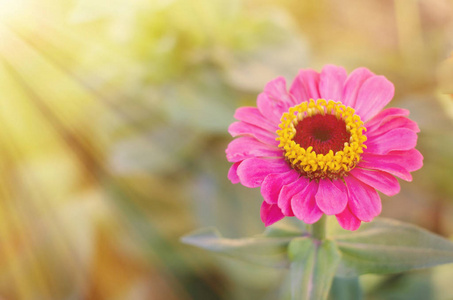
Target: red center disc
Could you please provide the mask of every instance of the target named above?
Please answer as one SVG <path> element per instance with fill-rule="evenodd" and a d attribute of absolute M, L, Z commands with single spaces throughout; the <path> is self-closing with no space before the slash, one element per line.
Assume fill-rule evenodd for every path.
<path fill-rule="evenodd" d="M 306 150 L 310 146 L 312 146 L 314 151 L 318 154 L 327 154 L 331 149 L 334 154 L 338 151 L 343 150 L 345 142 L 349 142 L 350 138 L 350 134 L 346 129 L 346 125 L 343 119 L 338 119 L 333 115 L 323 115 L 319 114 L 311 117 L 306 117 L 295 126 L 296 132 L 293 140 Z"/>

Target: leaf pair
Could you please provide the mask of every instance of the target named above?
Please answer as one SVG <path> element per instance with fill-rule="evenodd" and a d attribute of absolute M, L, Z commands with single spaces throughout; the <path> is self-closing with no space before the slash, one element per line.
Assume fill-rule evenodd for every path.
<path fill-rule="evenodd" d="M 320 241 L 308 237 L 293 239 L 289 245 L 288 252 L 290 259 L 292 262 L 290 267 L 291 289 L 292 299 L 304 300 L 327 299 L 338 265 L 341 259 L 340 254 L 334 242 L 329 240 Z"/>
<path fill-rule="evenodd" d="M 449 263 L 453 263 L 453 243 L 446 239 L 421 228 L 405 223 L 393 220 L 380 218 L 373 222 L 365 224 L 357 231 L 333 237 L 341 253 L 342 257 L 340 265 L 337 271 L 337 276 L 356 276 L 367 273 L 382 274 L 396 273 L 415 269 L 426 268 L 441 264 Z"/>
<path fill-rule="evenodd" d="M 300 227 L 283 223 L 277 224 L 266 231 L 263 235 L 252 238 L 240 239 L 224 239 L 215 229 L 205 229 L 184 237 L 183 242 L 226 255 L 262 265 L 278 267 L 290 266 L 291 286 L 292 299 L 327 299 L 334 277 L 356 277 L 365 273 L 385 274 L 394 273 L 423 268 L 453 262 L 453 242 L 415 226 L 397 221 L 380 218 L 371 223 L 363 224 L 360 229 L 354 232 L 345 231 L 341 234 L 333 235 L 322 241 L 314 239 L 309 235 L 304 226 Z"/>
<path fill-rule="evenodd" d="M 206 228 L 198 230 L 190 234 L 185 236 L 181 239 L 184 243 L 196 246 L 211 251 L 221 253 L 225 255 L 245 261 L 259 264 L 260 265 L 275 267 L 288 267 L 289 265 L 287 250 L 288 245 L 293 238 L 300 236 L 305 233 L 305 226 L 300 226 L 284 224 L 280 224 L 280 226 L 269 227 L 263 235 L 250 238 L 234 239 L 223 238 L 216 228 Z"/>

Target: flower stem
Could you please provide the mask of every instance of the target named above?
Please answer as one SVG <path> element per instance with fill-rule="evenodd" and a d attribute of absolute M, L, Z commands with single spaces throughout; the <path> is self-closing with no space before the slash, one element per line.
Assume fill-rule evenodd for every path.
<path fill-rule="evenodd" d="M 325 238 L 326 234 L 326 222 L 327 218 L 326 215 L 323 215 L 317 222 L 312 225 L 312 237 L 319 240 L 323 240 Z"/>

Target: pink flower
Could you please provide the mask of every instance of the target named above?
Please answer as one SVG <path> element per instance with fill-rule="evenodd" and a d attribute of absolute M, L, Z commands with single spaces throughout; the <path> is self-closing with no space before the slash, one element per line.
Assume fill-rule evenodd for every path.
<path fill-rule="evenodd" d="M 413 180 L 410 173 L 422 167 L 423 156 L 415 148 L 419 129 L 416 123 L 406 117 L 409 113 L 406 109 L 394 108 L 383 109 L 394 96 L 394 85 L 384 77 L 375 75 L 366 68 L 358 68 L 348 75 L 344 68 L 327 64 L 320 73 L 312 70 L 301 70 L 287 92 L 285 79 L 280 77 L 268 83 L 257 99 L 257 107 L 240 107 L 235 114 L 237 121 L 229 127 L 230 134 L 235 138 L 226 149 L 227 159 L 233 164 L 227 177 L 232 181 L 251 188 L 260 187 L 264 199 L 261 209 L 261 218 L 267 227 L 286 216 L 294 216 L 308 224 L 318 221 L 323 214 L 336 216 L 340 225 L 347 230 L 357 230 L 362 221 L 368 222 L 381 213 L 381 201 L 377 190 L 388 196 L 396 195 L 401 189 L 395 176 L 407 181 Z"/>

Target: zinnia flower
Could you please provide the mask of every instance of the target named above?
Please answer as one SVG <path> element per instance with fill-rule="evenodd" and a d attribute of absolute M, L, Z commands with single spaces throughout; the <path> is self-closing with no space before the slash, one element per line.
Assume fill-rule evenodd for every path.
<path fill-rule="evenodd" d="M 409 113 L 406 109 L 394 108 L 383 109 L 394 96 L 394 85 L 384 77 L 375 75 L 366 68 L 358 68 L 348 75 L 344 68 L 327 64 L 320 73 L 313 70 L 301 70 L 287 92 L 285 77 L 280 77 L 268 83 L 257 99 L 257 107 L 240 107 L 235 114 L 237 121 L 229 127 L 230 134 L 235 138 L 226 149 L 227 159 L 233 163 L 228 175 L 231 181 L 251 188 L 260 187 L 264 200 L 261 207 L 261 219 L 267 227 L 286 216 L 295 216 L 306 223 L 311 224 L 319 220 L 323 214 L 335 215 L 342 228 L 355 231 L 363 221 L 368 222 L 381 213 L 381 200 L 377 190 L 388 196 L 396 195 L 401 189 L 395 176 L 407 181 L 412 181 L 411 172 L 422 167 L 423 156 L 415 149 L 419 128 L 415 122 L 407 118 Z"/>

